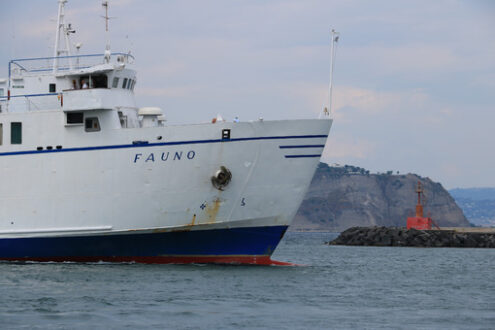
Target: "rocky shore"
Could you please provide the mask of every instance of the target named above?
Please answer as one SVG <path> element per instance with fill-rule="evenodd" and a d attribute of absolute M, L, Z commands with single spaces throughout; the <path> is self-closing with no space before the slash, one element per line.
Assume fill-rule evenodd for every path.
<path fill-rule="evenodd" d="M 395 227 L 352 227 L 341 233 L 335 240 L 325 243 L 331 245 L 375 246 L 431 247 L 456 247 L 479 248 L 495 248 L 495 233 L 471 232 L 460 232 L 453 230 L 420 230 Z"/>

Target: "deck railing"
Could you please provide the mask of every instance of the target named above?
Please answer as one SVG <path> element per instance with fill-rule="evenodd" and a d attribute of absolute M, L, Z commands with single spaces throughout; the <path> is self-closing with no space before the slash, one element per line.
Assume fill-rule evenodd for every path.
<path fill-rule="evenodd" d="M 14 59 L 9 62 L 9 82 L 11 76 L 17 73 L 32 73 L 53 71 L 54 60 L 57 60 L 57 71 L 64 71 L 74 69 L 81 69 L 105 63 L 104 58 L 105 54 L 88 54 L 86 55 L 74 55 L 70 56 L 48 57 L 28 58 Z M 111 56 L 111 61 L 116 63 L 120 62 L 132 64 L 134 60 L 134 57 L 127 53 L 113 53 Z"/>

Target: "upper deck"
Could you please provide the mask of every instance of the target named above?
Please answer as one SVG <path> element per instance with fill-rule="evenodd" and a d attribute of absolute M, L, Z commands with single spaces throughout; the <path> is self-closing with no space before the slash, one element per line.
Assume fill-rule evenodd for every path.
<path fill-rule="evenodd" d="M 128 67 L 134 62 L 134 57 L 130 54 L 116 53 L 109 56 L 98 54 L 17 59 L 9 61 L 8 70 L 9 74 L 8 79 L 0 80 L 0 112 L 22 112 L 61 109 L 65 111 L 99 109 L 114 109 L 123 107 L 134 108 L 135 106 L 133 93 L 136 82 L 136 72 Z"/>

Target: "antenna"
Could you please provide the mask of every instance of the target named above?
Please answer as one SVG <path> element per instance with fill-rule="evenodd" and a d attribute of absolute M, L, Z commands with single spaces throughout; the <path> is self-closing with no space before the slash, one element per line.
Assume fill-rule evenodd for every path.
<path fill-rule="evenodd" d="M 108 1 L 104 1 L 103 0 L 102 5 L 105 9 L 105 16 L 102 18 L 105 18 L 106 28 L 106 32 L 108 32 L 108 19 L 109 21 L 108 12 Z"/>
<path fill-rule="evenodd" d="M 82 48 L 82 43 L 78 42 L 79 43 L 75 43 L 74 45 L 76 48 L 77 57 L 76 58 L 76 67 L 79 68 L 79 53 L 81 46 Z"/>
<path fill-rule="evenodd" d="M 106 62 L 109 63 L 111 54 L 110 42 L 109 37 L 109 30 L 108 26 L 109 26 L 108 22 L 111 17 L 108 16 L 108 10 L 109 4 L 107 0 L 102 1 L 102 6 L 105 10 L 105 16 L 101 16 L 105 19 L 105 32 L 106 42 L 105 53 L 104 57 Z"/>
<path fill-rule="evenodd" d="M 331 31 L 332 42 L 331 43 L 330 65 L 330 74 L 329 91 L 328 110 L 324 112 L 326 113 L 324 114 L 328 115 L 333 112 L 332 111 L 332 95 L 333 79 L 334 63 L 336 52 L 336 45 L 339 39 L 340 35 L 341 34 L 333 29 Z"/>

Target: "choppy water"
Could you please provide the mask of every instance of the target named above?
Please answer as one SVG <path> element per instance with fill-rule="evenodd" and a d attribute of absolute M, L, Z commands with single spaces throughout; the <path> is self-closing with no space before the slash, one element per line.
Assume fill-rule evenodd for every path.
<path fill-rule="evenodd" d="M 326 246 L 323 242 L 333 238 L 336 234 L 308 233 L 289 233 L 278 247 L 273 259 L 305 264 L 298 267 L 110 264 L 0 264 L 0 328 L 102 328 L 111 329 L 134 328 L 237 329 L 265 328 L 274 329 L 315 329 L 332 328 L 373 329 L 377 328 L 406 329 L 495 329 L 495 249 L 441 249 Z"/>

